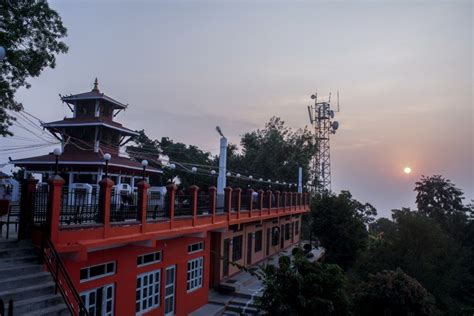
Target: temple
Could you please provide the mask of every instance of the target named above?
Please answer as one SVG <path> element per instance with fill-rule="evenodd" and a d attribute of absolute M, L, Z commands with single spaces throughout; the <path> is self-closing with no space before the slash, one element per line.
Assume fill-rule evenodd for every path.
<path fill-rule="evenodd" d="M 37 180 L 26 176 L 22 184 L 19 238 L 30 238 L 37 247 L 42 249 L 47 267 L 52 274 L 70 312 L 75 315 L 188 315 L 207 304 L 210 289 L 220 289 L 223 282 L 230 280 L 240 271 L 239 267 L 251 267 L 300 241 L 301 216 L 309 211 L 309 194 L 288 191 L 254 190 L 250 188 L 225 187 L 223 207 L 217 207 L 217 189 L 212 186 L 205 190 L 193 185 L 179 194 L 176 184 L 155 188 L 147 182 L 149 173 L 160 174 L 160 170 L 149 168 L 120 154 L 120 148 L 137 134 L 114 121 L 114 117 L 127 106 L 101 93 L 96 80 L 91 92 L 60 97 L 72 110 L 72 117 L 43 125 L 62 142 L 63 153 L 59 155 L 50 154 L 12 161 L 15 165 L 23 168 L 28 173 L 42 173 L 47 181 L 47 185 L 39 185 Z M 130 190 L 123 192 L 118 189 L 119 184 L 131 186 Z M 110 154 L 110 160 L 103 161 L 106 153 Z M 83 190 L 77 190 L 79 184 L 83 185 Z"/>

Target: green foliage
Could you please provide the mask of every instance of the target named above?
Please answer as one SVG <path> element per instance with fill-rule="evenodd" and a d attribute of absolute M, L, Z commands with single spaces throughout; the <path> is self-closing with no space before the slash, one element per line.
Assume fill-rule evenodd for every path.
<path fill-rule="evenodd" d="M 319 240 L 326 253 L 325 260 L 328 262 L 337 264 L 344 268 L 350 267 L 354 263 L 361 251 L 365 250 L 368 242 L 368 233 L 365 224 L 373 221 L 376 214 L 375 208 L 368 203 L 364 204 L 352 198 L 352 195 L 347 191 L 343 191 L 338 195 L 330 194 L 324 195 L 314 199 L 311 207 L 312 223 L 312 230 Z"/>
<path fill-rule="evenodd" d="M 294 315 L 347 315 L 349 312 L 349 301 L 346 291 L 346 285 L 347 281 L 345 276 L 343 270 L 336 265 L 319 263 L 317 262 L 311 263 L 303 256 L 297 255 L 292 263 L 289 258 L 284 256 L 280 258 L 279 267 L 269 266 L 265 267 L 263 281 L 265 288 L 262 298 L 256 300 L 261 309 L 269 315 L 283 315 L 287 316 Z"/>
<path fill-rule="evenodd" d="M 236 146 L 229 148 L 227 160 L 229 169 L 239 171 L 241 174 L 265 177 L 267 179 L 277 180 L 297 183 L 297 169 L 301 166 L 303 170 L 303 179 L 309 179 L 309 172 L 310 162 L 316 151 L 316 148 L 312 134 L 308 129 L 299 129 L 295 131 L 285 126 L 284 121 L 277 117 L 272 117 L 266 125 L 264 129 L 246 133 L 242 136 L 241 141 L 242 152 L 239 154 Z"/>
<path fill-rule="evenodd" d="M 374 275 L 370 275 L 367 281 L 360 284 L 354 298 L 354 313 L 357 315 L 384 315 L 389 316 L 418 315 L 424 315 L 429 316 L 438 314 L 436 307 L 434 298 L 418 281 L 404 273 L 401 269 L 394 271 L 383 271 Z"/>
<path fill-rule="evenodd" d="M 67 35 L 67 30 L 63 25 L 62 21 L 57 12 L 51 9 L 46 1 L 22 0 L 14 1 L 0 1 L 0 45 L 6 49 L 6 57 L 0 64 L 1 79 L 0 84 L 0 136 L 13 135 L 8 129 L 14 119 L 6 110 L 19 111 L 23 108 L 22 104 L 16 101 L 14 97 L 17 90 L 21 87 L 29 88 L 30 84 L 26 80 L 30 77 L 37 77 L 47 67 L 54 68 L 56 63 L 56 54 L 68 52 L 68 47 L 60 39 Z"/>

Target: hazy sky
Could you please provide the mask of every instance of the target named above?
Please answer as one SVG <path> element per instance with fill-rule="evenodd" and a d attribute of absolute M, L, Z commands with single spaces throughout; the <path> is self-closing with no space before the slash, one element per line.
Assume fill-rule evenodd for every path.
<path fill-rule="evenodd" d="M 292 127 L 298 128 L 308 124 L 306 107 L 311 101 L 309 97 L 316 89 L 321 96 L 339 90 L 341 95 L 340 129 L 331 142 L 333 190 L 349 189 L 359 200 L 371 202 L 377 207 L 380 215 L 389 216 L 389 209 L 414 205 L 413 183 L 422 175 L 442 174 L 462 188 L 469 199 L 474 198 L 473 91 L 473 2 L 393 1 L 282 2 L 262 1 L 205 2 L 191 1 L 166 2 L 135 1 L 52 1 L 51 6 L 59 12 L 68 31 L 69 54 L 59 56 L 56 69 L 46 71 L 38 78 L 31 80 L 32 88 L 17 93 L 26 110 L 47 121 L 60 119 L 68 113 L 57 95 L 90 91 L 94 77 L 99 77 L 101 91 L 131 106 L 116 118 L 132 129 L 144 129 L 151 136 L 157 138 L 164 136 L 216 152 L 219 139 L 214 129 L 217 124 L 234 144 L 242 133 L 261 127 L 272 115 L 280 116 Z M 9 155 L 15 158 L 48 153 L 48 148 Z M 413 173 L 407 176 L 402 172 L 405 165 L 413 167 Z M 13 144 L 13 140 L 2 140 L 3 145 Z M 8 155 L 2 154 L 0 162 L 6 161 Z M 28 135 L 15 128 L 20 136 Z M 24 144 L 16 139 L 14 144 Z"/>

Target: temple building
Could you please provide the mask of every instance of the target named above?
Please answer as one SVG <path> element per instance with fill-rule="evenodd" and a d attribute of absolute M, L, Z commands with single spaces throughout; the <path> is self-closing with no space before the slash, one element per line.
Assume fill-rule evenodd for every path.
<path fill-rule="evenodd" d="M 109 177 L 117 184 L 128 184 L 133 188 L 142 176 L 142 165 L 138 162 L 134 161 L 120 153 L 120 148 L 129 142 L 138 133 L 113 120 L 119 113 L 125 110 L 128 106 L 106 95 L 99 90 L 98 80 L 96 78 L 92 91 L 61 97 L 62 102 L 68 106 L 72 113 L 72 117 L 43 124 L 43 127 L 61 142 L 62 154 L 58 157 L 59 173 L 66 181 L 68 187 L 72 187 L 74 183 L 87 183 L 96 188 L 104 173 L 105 161 L 103 157 L 107 153 L 112 156 L 108 164 Z M 43 174 L 43 179 L 47 180 L 55 171 L 55 162 L 56 158 L 53 152 L 45 155 L 11 161 L 15 166 L 23 168 L 25 177 L 33 173 Z M 148 168 L 146 172 L 161 173 L 161 171 L 153 168 Z"/>

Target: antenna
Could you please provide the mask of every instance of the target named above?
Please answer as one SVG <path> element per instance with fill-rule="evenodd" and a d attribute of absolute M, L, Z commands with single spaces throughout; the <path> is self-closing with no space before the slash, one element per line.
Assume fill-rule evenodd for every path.
<path fill-rule="evenodd" d="M 326 194 L 331 191 L 330 145 L 330 135 L 336 133 L 336 131 L 339 127 L 339 122 L 334 120 L 334 115 L 335 111 L 331 109 L 331 94 L 329 92 L 328 101 L 318 101 L 316 92 L 315 94 L 311 95 L 311 99 L 314 100 L 314 105 L 308 106 L 308 111 L 311 123 L 314 129 L 314 137 L 317 148 L 316 154 L 313 158 L 312 165 L 311 180 L 309 181 L 314 192 L 320 194 Z M 337 93 L 337 112 L 339 112 L 339 90 Z"/>

